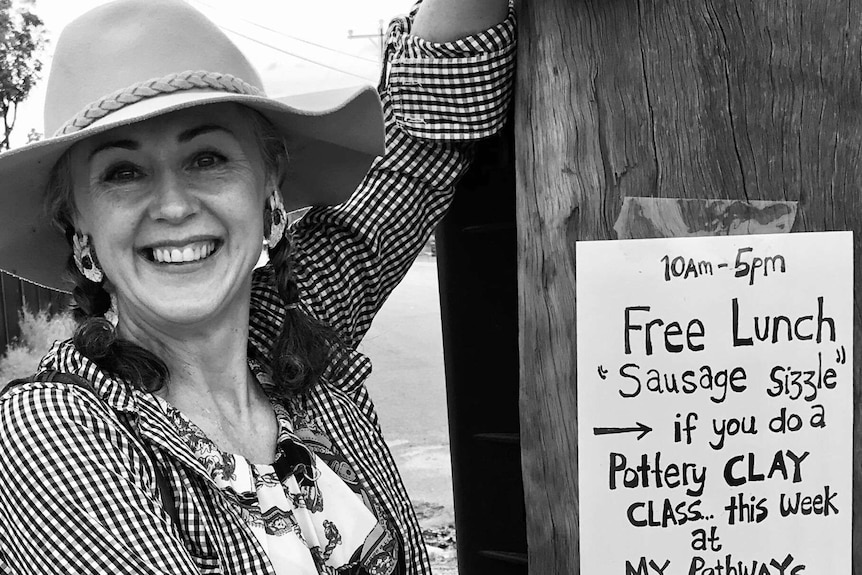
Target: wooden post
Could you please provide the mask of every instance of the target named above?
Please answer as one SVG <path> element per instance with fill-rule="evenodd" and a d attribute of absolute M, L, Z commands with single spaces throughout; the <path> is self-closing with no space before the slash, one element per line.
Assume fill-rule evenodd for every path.
<path fill-rule="evenodd" d="M 746 0 L 546 0 L 520 5 L 519 58 L 516 115 L 522 461 L 526 503 L 530 574 L 571 575 L 579 572 L 578 528 L 575 313 L 575 240 L 616 238 L 612 228 L 624 197 L 643 197 L 798 201 L 799 212 L 793 231 L 853 230 L 856 253 L 860 253 L 862 227 L 862 0 L 785 0 L 781 2 Z M 862 575 L 862 386 L 858 377 L 862 364 L 862 319 L 860 311 L 862 266 L 855 265 L 854 438 L 853 551 L 854 575 Z"/>

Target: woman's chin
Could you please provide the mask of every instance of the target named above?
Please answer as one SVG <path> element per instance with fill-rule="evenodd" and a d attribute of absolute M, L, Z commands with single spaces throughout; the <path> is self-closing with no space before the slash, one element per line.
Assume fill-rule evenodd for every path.
<path fill-rule="evenodd" d="M 227 277 L 209 278 L 210 281 L 192 281 L 176 282 L 168 280 L 163 282 L 142 282 L 130 297 L 117 297 L 120 316 L 147 318 L 146 324 L 161 324 L 170 331 L 178 326 L 195 326 L 210 325 L 235 316 L 231 311 L 236 307 L 248 306 L 248 293 L 240 294 L 245 290 L 237 290 L 234 284 L 226 281 Z"/>
<path fill-rule="evenodd" d="M 183 327 L 201 327 L 206 326 L 211 329 L 215 323 L 228 316 L 226 307 L 221 302 L 196 300 L 192 301 L 183 298 L 167 302 L 154 303 L 147 306 L 146 314 L 151 319 L 146 323 L 160 325 L 169 333 Z"/>

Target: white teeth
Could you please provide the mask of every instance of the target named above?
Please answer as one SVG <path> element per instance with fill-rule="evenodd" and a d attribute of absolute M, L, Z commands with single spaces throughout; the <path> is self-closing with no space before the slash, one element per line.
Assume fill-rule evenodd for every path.
<path fill-rule="evenodd" d="M 188 246 L 181 248 L 153 248 L 153 258 L 156 262 L 163 263 L 181 263 L 198 261 L 207 257 L 215 250 L 215 242 L 207 242 Z"/>

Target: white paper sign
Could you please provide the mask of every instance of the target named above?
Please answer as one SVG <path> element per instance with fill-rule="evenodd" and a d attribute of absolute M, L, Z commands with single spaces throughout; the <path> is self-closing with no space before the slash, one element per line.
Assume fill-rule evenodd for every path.
<path fill-rule="evenodd" d="M 577 243 L 578 385 L 581 574 L 592 575 L 850 575 L 851 563 L 853 249 L 851 232 L 836 232 L 678 239 L 583 242 Z"/>

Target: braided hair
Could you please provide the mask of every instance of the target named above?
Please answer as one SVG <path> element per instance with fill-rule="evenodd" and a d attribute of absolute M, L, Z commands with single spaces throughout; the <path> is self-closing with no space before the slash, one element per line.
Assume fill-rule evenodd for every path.
<path fill-rule="evenodd" d="M 270 349 L 272 379 L 287 395 L 298 395 L 312 388 L 330 365 L 336 375 L 343 364 L 345 347 L 338 333 L 329 326 L 304 312 L 299 306 L 299 290 L 293 270 L 291 237 L 288 229 L 282 240 L 268 251 L 277 289 L 285 305 L 281 330 Z M 71 254 L 67 263 L 67 274 L 74 283 L 72 313 L 78 325 L 72 339 L 76 349 L 102 369 L 127 381 L 137 388 L 151 392 L 161 389 L 169 380 L 170 374 L 166 363 L 152 352 L 118 335 L 115 324 L 106 317 L 112 306 L 109 281 L 93 282 L 80 273 Z M 55 223 L 64 233 L 70 246 L 75 232 L 73 217 L 75 210 L 72 182 L 70 153 L 66 152 L 54 166 L 48 186 L 48 209 Z M 268 120 L 254 110 L 242 108 L 258 141 L 266 170 L 275 175 L 286 164 L 288 155 L 285 142 Z"/>
<path fill-rule="evenodd" d="M 307 314 L 297 305 L 299 300 L 299 290 L 292 272 L 291 243 L 287 232 L 285 236 L 269 254 L 275 275 L 277 287 L 283 301 L 288 303 L 285 308 L 282 328 L 272 347 L 272 369 L 275 381 L 291 394 L 299 394 L 312 387 L 320 378 L 328 365 L 332 364 L 336 369 L 341 366 L 343 344 L 337 333 L 333 329 Z"/>
<path fill-rule="evenodd" d="M 284 313 L 281 330 L 271 347 L 271 364 L 273 379 L 282 389 L 290 394 L 298 395 L 313 387 L 323 375 L 328 367 L 333 370 L 332 374 L 337 375 L 343 367 L 346 346 L 337 331 L 304 311 L 299 304 L 300 294 L 294 271 L 291 232 L 288 227 L 283 238 L 274 246 L 270 246 L 268 253 L 275 277 L 276 288 L 284 304 Z M 250 122 L 255 134 L 260 142 L 264 163 L 269 173 L 279 174 L 288 161 L 288 155 L 286 143 L 269 122 L 257 112 L 249 110 Z"/>

